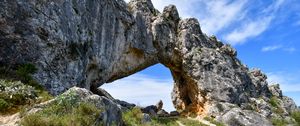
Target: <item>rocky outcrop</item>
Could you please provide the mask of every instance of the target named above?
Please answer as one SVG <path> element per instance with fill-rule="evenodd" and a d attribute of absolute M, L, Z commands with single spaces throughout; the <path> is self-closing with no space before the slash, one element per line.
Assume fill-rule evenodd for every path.
<path fill-rule="evenodd" d="M 93 123 L 96 125 L 98 125 L 102 124 L 106 126 L 115 125 L 119 126 L 123 124 L 122 117 L 122 113 L 120 108 L 118 104 L 117 104 L 111 100 L 103 96 L 96 95 L 91 92 L 88 90 L 83 88 L 73 87 L 57 97 L 49 101 L 39 104 L 36 105 L 23 113 L 23 117 L 22 118 L 34 113 L 36 113 L 50 107 L 54 104 L 58 106 L 74 105 L 77 104 L 86 103 L 94 105 L 97 109 L 101 110 L 100 116 L 97 119 L 98 122 Z"/>
<path fill-rule="evenodd" d="M 195 18 L 181 19 L 175 6 L 171 5 L 166 7 L 161 14 L 154 8 L 150 0 L 131 0 L 128 4 L 121 0 L 82 1 L 82 0 L 47 1 L 34 0 L 30 1 L 22 0 L 11 0 L 0 3 L 0 65 L 12 69 L 21 64 L 34 64 L 39 70 L 32 76 L 53 94 L 58 94 L 74 86 L 85 87 L 93 92 L 110 98 L 111 96 L 97 88 L 103 84 L 125 77 L 157 63 L 161 63 L 170 69 L 174 80 L 174 88 L 172 94 L 172 98 L 175 108 L 183 115 L 195 114 L 203 116 L 226 114 L 230 116 L 232 112 L 239 112 L 254 115 L 241 118 L 248 123 L 258 124 L 254 120 L 258 121 L 255 116 L 264 110 L 270 110 L 264 112 L 263 116 L 268 117 L 273 110 L 269 107 L 270 98 L 275 95 L 280 101 L 284 98 L 270 92 L 266 79 L 266 75 L 259 70 L 250 70 L 237 59 L 237 51 L 230 46 L 219 41 L 215 36 L 208 37 L 201 31 L 199 22 Z M 256 109 L 258 103 L 254 101 L 259 98 L 263 100 L 261 106 L 252 114 L 245 110 L 250 107 Z M 296 105 L 287 98 L 283 104 L 285 109 Z M 230 113 L 219 110 L 220 104 L 224 104 Z M 225 105 L 233 105 L 240 109 L 233 109 Z M 227 118 L 219 118 L 227 123 Z"/>

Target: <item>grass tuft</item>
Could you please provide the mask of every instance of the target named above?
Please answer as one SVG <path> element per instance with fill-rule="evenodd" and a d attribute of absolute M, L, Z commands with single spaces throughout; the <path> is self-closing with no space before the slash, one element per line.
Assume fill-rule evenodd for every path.
<path fill-rule="evenodd" d="M 102 125 L 100 121 L 96 119 L 98 119 L 100 115 L 101 111 L 93 104 L 87 103 L 80 103 L 77 105 L 71 105 L 62 106 L 58 104 L 54 104 L 46 108 L 45 109 L 33 114 L 25 116 L 21 121 L 21 125 L 26 126 L 41 126 L 39 125 L 48 126 L 73 126 L 94 125 Z M 99 122 L 98 124 L 96 123 Z"/>
<path fill-rule="evenodd" d="M 300 111 L 296 111 L 291 114 L 292 118 L 294 118 L 297 124 L 297 126 L 300 126 Z"/>

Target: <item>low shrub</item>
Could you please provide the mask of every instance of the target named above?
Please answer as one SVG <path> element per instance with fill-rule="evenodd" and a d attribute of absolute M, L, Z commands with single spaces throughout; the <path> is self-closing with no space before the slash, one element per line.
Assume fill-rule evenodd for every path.
<path fill-rule="evenodd" d="M 101 115 L 101 110 L 97 108 L 94 104 L 88 103 L 83 103 L 83 102 L 76 105 L 77 104 L 73 105 L 71 104 L 64 106 L 62 106 L 58 104 L 54 104 L 45 108 L 45 109 L 33 114 L 25 116 L 21 121 L 20 124 L 24 126 L 41 126 L 39 125 L 48 126 L 81 126 L 96 125 L 98 126 L 103 125 L 99 119 L 100 113 Z"/>
<path fill-rule="evenodd" d="M 40 90 L 33 87 L 25 84 L 20 81 L 12 81 L 4 80 L 0 79 L 0 99 L 3 99 L 0 101 L 1 107 L 1 114 L 11 114 L 17 112 L 25 106 L 29 106 L 33 104 L 39 103 L 52 99 L 52 97 L 48 92 L 44 90 Z M 9 107 L 6 106 L 10 105 L 9 106 Z M 6 102 L 7 104 L 4 103 Z"/>
<path fill-rule="evenodd" d="M 275 126 L 284 126 L 288 125 L 288 121 L 287 123 L 284 119 L 274 118 L 272 119 L 271 120 L 272 124 Z"/>
<path fill-rule="evenodd" d="M 10 107 L 10 104 L 3 99 L 0 98 L 0 112 L 2 112 L 6 110 Z"/>
<path fill-rule="evenodd" d="M 37 70 L 37 68 L 32 64 L 23 64 L 21 65 L 17 68 L 16 73 L 19 77 L 21 77 L 22 80 L 26 82 L 24 83 L 30 82 L 28 81 L 32 80 L 31 74 L 35 73 Z"/>
<path fill-rule="evenodd" d="M 297 126 L 300 126 L 300 111 L 296 111 L 291 114 L 292 118 L 294 118 L 297 124 Z"/>
<path fill-rule="evenodd" d="M 274 106 L 276 109 L 279 105 L 279 103 L 277 97 L 273 96 L 274 97 L 271 97 L 269 102 L 273 108 Z"/>
<path fill-rule="evenodd" d="M 123 112 L 122 117 L 122 119 L 126 125 L 141 125 L 142 123 L 143 114 L 140 108 L 136 107 L 132 108 L 134 109 L 128 110 L 125 112 Z"/>

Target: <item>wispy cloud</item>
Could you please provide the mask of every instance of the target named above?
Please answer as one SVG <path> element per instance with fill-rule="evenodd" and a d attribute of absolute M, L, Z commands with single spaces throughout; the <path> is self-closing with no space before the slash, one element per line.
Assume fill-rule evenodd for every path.
<path fill-rule="evenodd" d="M 142 106 L 155 105 L 159 100 L 163 100 L 165 110 L 170 111 L 174 110 L 174 108 L 171 99 L 171 93 L 173 86 L 173 81 L 168 79 L 159 79 L 141 74 L 135 74 L 125 78 L 104 85 L 100 87 L 106 90 L 115 98 L 140 105 Z"/>
<path fill-rule="evenodd" d="M 283 4 L 285 0 L 277 0 L 270 5 L 260 13 L 259 12 L 254 20 L 248 19 L 249 20 L 244 19 L 244 21 L 240 27 L 236 27 L 233 31 L 226 35 L 225 35 L 224 39 L 233 45 L 241 44 L 245 43 L 247 39 L 258 36 L 268 29 L 272 21 L 276 18 L 276 14 L 277 12 Z"/>
<path fill-rule="evenodd" d="M 243 18 L 244 14 L 246 13 L 245 8 L 247 1 L 248 0 L 238 0 L 231 2 L 233 1 L 225 0 L 213 0 L 209 1 L 203 1 L 202 4 L 205 9 L 202 9 L 206 11 L 206 14 L 200 15 L 198 15 L 203 31 L 207 33 L 208 34 L 215 34 L 222 30 L 223 29 L 229 26 L 234 22 L 239 20 Z"/>
<path fill-rule="evenodd" d="M 274 46 L 269 46 L 263 47 L 261 51 L 264 52 L 272 51 L 277 50 L 283 47 L 280 45 L 272 45 Z"/>
<path fill-rule="evenodd" d="M 266 17 L 261 19 L 260 19 L 256 21 L 247 22 L 242 26 L 229 33 L 229 34 L 225 36 L 225 40 L 229 42 L 230 44 L 235 45 L 244 43 L 246 39 L 257 36 L 264 32 L 268 27 L 269 26 L 272 19 L 272 17 Z"/>
<path fill-rule="evenodd" d="M 298 22 L 297 20 L 294 24 L 294 26 L 300 26 L 300 19 Z"/>
<path fill-rule="evenodd" d="M 271 84 L 278 84 L 276 83 L 280 84 L 280 86 L 283 92 L 300 92 L 300 80 L 297 75 L 299 75 L 299 72 L 297 73 L 278 72 L 273 72 L 275 73 L 267 73 L 268 77 L 268 82 Z"/>
<path fill-rule="evenodd" d="M 280 45 L 274 45 L 270 46 L 267 46 L 262 48 L 261 51 L 264 52 L 268 52 L 278 50 L 285 51 L 291 53 L 296 51 L 296 48 L 292 47 L 287 47 Z"/>
<path fill-rule="evenodd" d="M 292 47 L 287 47 L 289 48 L 284 48 L 283 50 L 291 53 L 296 51 L 296 48 Z"/>
<path fill-rule="evenodd" d="M 170 4 L 172 4 L 176 5 L 181 17 L 186 18 L 191 17 L 195 17 L 199 19 L 201 26 L 202 30 L 206 33 L 210 35 L 218 33 L 220 31 L 230 25 L 234 22 L 241 19 L 245 16 L 245 7 L 248 0 L 238 0 L 234 1 L 228 0 L 209 0 L 211 1 L 203 0 L 152 0 L 152 1 L 154 5 L 158 10 L 162 11 L 164 7 Z M 125 0 L 128 1 L 130 0 Z"/>

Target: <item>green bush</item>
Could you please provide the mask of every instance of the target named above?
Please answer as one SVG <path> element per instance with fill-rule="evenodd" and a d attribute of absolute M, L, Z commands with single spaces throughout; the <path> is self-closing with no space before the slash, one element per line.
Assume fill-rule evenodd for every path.
<path fill-rule="evenodd" d="M 50 93 L 44 90 L 39 90 L 38 92 L 38 96 L 39 96 L 37 100 L 37 103 L 40 103 L 53 99 L 53 96 L 50 94 L 48 94 Z"/>
<path fill-rule="evenodd" d="M 298 126 L 300 126 L 300 111 L 295 111 L 297 112 L 294 112 L 290 115 L 292 115 L 292 118 L 294 118 Z"/>
<path fill-rule="evenodd" d="M 44 90 L 40 90 L 33 87 L 25 84 L 20 81 L 12 81 L 4 80 L 0 79 L 0 99 L 1 99 L 8 103 L 9 107 L 3 107 L 5 106 L 3 105 L 8 106 L 2 102 L 3 104 L 2 109 L 2 113 L 5 112 L 5 114 L 9 114 L 17 112 L 21 109 L 26 106 L 30 106 L 33 104 L 40 103 L 49 100 L 53 98 L 48 92 Z"/>
<path fill-rule="evenodd" d="M 128 125 L 141 125 L 142 123 L 143 114 L 140 108 L 136 107 L 135 107 L 132 109 L 127 111 L 122 114 L 122 118 L 125 124 Z"/>
<path fill-rule="evenodd" d="M 46 108 L 45 109 L 33 114 L 25 116 L 21 121 L 20 124 L 24 126 L 38 126 L 42 125 L 45 126 L 77 126 L 102 125 L 101 120 L 97 120 L 99 117 L 101 112 L 94 104 L 86 103 L 80 103 L 77 105 L 69 105 L 63 106 L 56 104 L 51 105 Z"/>
<path fill-rule="evenodd" d="M 17 68 L 16 73 L 19 77 L 21 77 L 22 80 L 26 82 L 24 83 L 30 82 L 28 81 L 32 80 L 31 74 L 34 74 L 37 70 L 37 68 L 32 64 L 24 64 L 22 65 L 21 65 Z"/>
<path fill-rule="evenodd" d="M 274 106 L 276 109 L 279 105 L 279 103 L 277 97 L 273 96 L 274 97 L 271 97 L 269 102 L 273 108 Z"/>
<path fill-rule="evenodd" d="M 10 107 L 9 103 L 5 101 L 5 100 L 0 98 L 0 112 L 2 112 L 6 110 Z"/>

